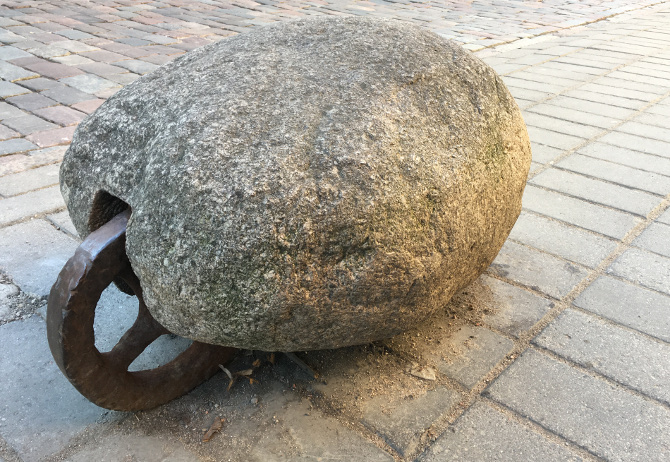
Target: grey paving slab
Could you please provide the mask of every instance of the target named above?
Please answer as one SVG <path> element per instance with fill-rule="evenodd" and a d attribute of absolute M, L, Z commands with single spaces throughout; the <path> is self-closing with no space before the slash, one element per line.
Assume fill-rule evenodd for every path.
<path fill-rule="evenodd" d="M 549 163 L 565 152 L 561 149 L 544 145 L 533 141 L 531 141 L 531 145 L 532 157 L 533 161 L 538 163 L 545 164 Z"/>
<path fill-rule="evenodd" d="M 509 335 L 517 337 L 532 328 L 555 304 L 548 299 L 484 274 L 480 279 L 481 283 L 489 290 L 490 298 L 485 299 L 484 303 L 486 310 L 483 320 L 488 325 Z"/>
<path fill-rule="evenodd" d="M 0 347 L 4 353 L 0 357 L 0 374 L 9 380 L 3 380 L 0 403 L 1 414 L 3 418 L 0 422 L 0 434 L 16 451 L 24 462 L 37 461 L 63 448 L 70 439 L 96 423 L 107 412 L 84 399 L 66 379 L 53 361 L 46 339 L 46 330 L 44 321 L 36 316 L 24 321 L 17 321 L 0 326 Z"/>
<path fill-rule="evenodd" d="M 535 142 L 562 150 L 567 150 L 575 148 L 584 143 L 586 139 L 549 130 L 531 126 L 527 127 L 530 139 Z"/>
<path fill-rule="evenodd" d="M 58 88 L 46 90 L 40 93 L 62 104 L 70 105 L 94 99 L 90 94 L 65 85 L 65 88 Z"/>
<path fill-rule="evenodd" d="M 670 360 L 670 344 L 655 340 L 580 312 L 568 309 L 546 328 L 533 342 L 585 367 L 594 370 L 623 384 L 670 405 Z"/>
<path fill-rule="evenodd" d="M 641 220 L 630 214 L 593 204 L 552 191 L 545 190 L 531 185 L 527 185 L 524 192 L 523 205 L 525 209 L 541 214 L 593 231 L 597 232 L 609 237 L 620 239 Z"/>
<path fill-rule="evenodd" d="M 388 398 L 384 396 L 373 397 L 365 406 L 363 418 L 363 424 L 380 435 L 387 443 L 404 456 L 412 452 L 417 448 L 421 434 L 430 427 L 432 423 L 460 400 L 460 395 L 455 391 L 442 387 L 438 387 L 418 396 L 413 396 L 412 399 L 389 402 Z"/>
<path fill-rule="evenodd" d="M 94 94 L 98 92 L 118 86 L 117 84 L 101 77 L 90 74 L 85 74 L 61 79 L 60 82 L 64 83 L 76 89 L 86 93 Z"/>
<path fill-rule="evenodd" d="M 504 245 L 488 271 L 492 273 L 532 288 L 558 299 L 568 294 L 573 287 L 586 277 L 588 273 L 584 268 L 555 257 L 516 243 L 508 241 Z"/>
<path fill-rule="evenodd" d="M 53 212 L 66 206 L 65 205 L 58 186 L 51 187 L 15 196 L 5 199 L 0 199 L 0 225 L 5 225 L 32 216 L 43 213 Z"/>
<path fill-rule="evenodd" d="M 55 164 L 46 166 L 7 176 L 0 177 L 0 195 L 7 196 L 12 196 L 48 186 L 58 184 L 58 180 L 59 164 Z"/>
<path fill-rule="evenodd" d="M 617 242 L 607 238 L 562 223 L 542 216 L 523 211 L 510 234 L 510 238 L 523 243 L 586 266 L 595 267 L 617 247 Z"/>
<path fill-rule="evenodd" d="M 5 97 L 10 97 L 27 93 L 30 93 L 30 91 L 23 87 L 10 82 L 0 81 L 0 97 L 7 98 Z"/>
<path fill-rule="evenodd" d="M 588 139 L 593 137 L 604 131 L 602 129 L 594 126 L 571 122 L 563 119 L 536 113 L 532 109 L 524 113 L 524 120 L 527 125 L 547 129 L 556 132 Z"/>
<path fill-rule="evenodd" d="M 40 76 L 32 71 L 28 71 L 18 66 L 12 64 L 5 61 L 0 61 L 0 78 L 1 78 L 7 81 L 13 82 L 24 79 L 38 77 Z"/>
<path fill-rule="evenodd" d="M 652 223 L 644 232 L 633 241 L 632 245 L 669 257 L 670 257 L 670 225 L 659 223 Z"/>
<path fill-rule="evenodd" d="M 636 248 L 630 248 L 614 261 L 607 271 L 611 274 L 619 276 L 646 287 L 668 294 L 670 294 L 670 258 L 644 250 Z"/>
<path fill-rule="evenodd" d="M 0 267 L 9 274 L 17 285 L 25 292 L 41 296 L 47 296 L 65 262 L 72 256 L 78 244 L 75 240 L 58 231 L 46 221 L 37 219 L 0 229 L 0 247 L 6 249 L 11 248 L 12 252 L 0 252 Z"/>
<path fill-rule="evenodd" d="M 667 116 L 651 113 L 653 112 L 646 111 L 632 120 L 648 125 L 652 125 L 658 127 L 665 128 L 667 125 Z"/>
<path fill-rule="evenodd" d="M 670 458 L 670 446 L 667 439 L 667 429 L 670 425 L 670 412 L 668 408 L 635 395 L 624 389 L 587 374 L 575 368 L 532 350 L 528 350 L 499 377 L 486 391 L 492 398 L 544 427 L 585 448 L 600 457 L 613 461 L 662 461 Z"/>
<path fill-rule="evenodd" d="M 32 57 L 32 55 L 18 48 L 11 46 L 2 46 L 0 49 L 0 60 L 7 61 L 14 59 L 28 57 Z"/>
<path fill-rule="evenodd" d="M 642 123 L 637 120 L 627 122 L 617 127 L 615 131 L 627 133 L 669 143 L 670 143 L 670 128 L 666 128 L 657 126 L 649 125 Z"/>
<path fill-rule="evenodd" d="M 0 155 L 22 152 L 30 150 L 37 149 L 37 146 L 30 142 L 22 138 L 13 139 L 4 141 L 0 141 Z"/>
<path fill-rule="evenodd" d="M 593 177 L 600 178 L 614 183 L 664 196 L 670 192 L 670 176 L 662 175 L 656 173 L 643 171 L 638 169 L 577 154 L 573 154 L 556 164 L 556 166 L 565 169 Z"/>
<path fill-rule="evenodd" d="M 47 219 L 52 222 L 54 226 L 58 229 L 62 230 L 77 238 L 79 237 L 78 233 L 71 220 L 68 212 L 66 210 L 61 212 L 54 214 L 47 215 Z"/>
<path fill-rule="evenodd" d="M 7 155 L 0 158 L 0 176 L 20 172 L 32 168 L 53 163 L 62 160 L 66 147 L 59 146 L 55 147 L 30 151 L 31 152 L 21 154 Z"/>
<path fill-rule="evenodd" d="M 559 169 L 552 168 L 542 172 L 529 181 L 533 184 L 568 194 L 588 201 L 597 203 L 638 215 L 645 216 L 661 202 L 662 198 L 642 191 L 634 190 L 617 185 Z"/>
<path fill-rule="evenodd" d="M 28 114 L 13 106 L 12 106 L 5 102 L 0 102 L 0 120 L 3 120 L 11 118 L 19 117 Z"/>
<path fill-rule="evenodd" d="M 647 154 L 629 149 L 598 142 L 594 142 L 578 150 L 576 154 L 581 154 L 639 169 L 649 173 L 660 174 L 666 176 L 670 176 L 670 159 L 650 154 Z"/>
<path fill-rule="evenodd" d="M 670 143 L 651 139 L 627 133 L 617 132 L 610 132 L 602 137 L 599 141 L 613 145 L 649 154 L 670 158 Z"/>
<path fill-rule="evenodd" d="M 670 209 L 667 209 L 658 219 L 658 221 L 666 224 L 670 224 Z"/>
<path fill-rule="evenodd" d="M 160 66 L 154 64 L 139 60 L 127 60 L 117 62 L 116 65 L 124 68 L 132 72 L 139 74 L 145 74 L 151 72 Z"/>
<path fill-rule="evenodd" d="M 546 102 L 548 103 L 557 106 L 580 111 L 606 117 L 618 119 L 624 119 L 635 113 L 635 110 L 617 106 L 615 105 L 581 99 L 563 94 L 552 99 Z"/>
<path fill-rule="evenodd" d="M 58 126 L 32 114 L 24 113 L 24 115 L 7 119 L 4 122 L 4 124 L 24 135 L 28 135 L 36 132 L 58 128 Z"/>
<path fill-rule="evenodd" d="M 467 388 L 472 388 L 497 364 L 510 352 L 514 345 L 512 341 L 488 329 L 481 327 L 466 325 L 430 351 L 423 354 L 424 358 L 436 366 L 440 372 L 457 381 Z"/>
<path fill-rule="evenodd" d="M 648 103 L 658 98 L 659 94 L 658 92 L 643 91 L 624 88 L 618 85 L 606 84 L 601 79 L 597 79 L 596 81 L 585 84 L 577 89 L 580 91 L 592 92 L 599 95 L 613 96 L 619 98 L 623 98 L 640 101 Z M 660 94 L 665 93 L 661 89 Z"/>
<path fill-rule="evenodd" d="M 516 462 L 524 460 L 551 461 L 578 461 L 583 460 L 563 446 L 547 439 L 506 416 L 480 400 L 474 404 L 452 425 L 437 440 L 418 460 L 423 462 L 466 461 L 478 462 L 485 461 Z"/>
<path fill-rule="evenodd" d="M 640 331 L 670 343 L 670 297 L 609 276 L 602 276 L 590 285 L 574 302 L 576 306 L 612 320 L 618 323 Z"/>

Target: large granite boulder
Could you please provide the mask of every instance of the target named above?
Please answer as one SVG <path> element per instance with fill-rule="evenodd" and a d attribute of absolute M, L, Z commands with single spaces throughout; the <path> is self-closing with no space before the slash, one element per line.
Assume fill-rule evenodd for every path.
<path fill-rule="evenodd" d="M 527 132 L 517 105 L 493 70 L 459 46 L 419 27 L 399 22 L 354 18 L 326 18 L 291 22 L 265 27 L 195 50 L 120 90 L 79 126 L 61 168 L 61 188 L 77 230 L 84 237 L 128 204 L 133 208 L 127 231 L 127 253 L 143 288 L 146 305 L 157 320 L 175 334 L 209 343 L 263 350 L 308 350 L 364 343 L 392 336 L 428 317 L 489 266 L 517 220 L 531 157 Z"/>

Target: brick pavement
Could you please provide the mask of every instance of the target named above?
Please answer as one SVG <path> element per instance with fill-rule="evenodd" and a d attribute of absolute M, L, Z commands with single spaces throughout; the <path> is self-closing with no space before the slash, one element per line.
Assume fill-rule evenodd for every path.
<path fill-rule="evenodd" d="M 0 1 L 0 272 L 0 377 L 0 461 L 73 460 L 269 460 L 670 460 L 670 205 L 670 4 L 663 2 L 589 1 L 576 3 L 561 1 L 414 2 L 408 1 L 155 1 L 81 2 L 77 1 Z M 438 317 L 419 329 L 379 344 L 300 356 L 322 374 L 318 381 L 281 355 L 254 371 L 255 384 L 238 382 L 229 392 L 225 376 L 217 376 L 185 397 L 153 411 L 130 414 L 104 411 L 78 396 L 53 363 L 45 341 L 44 299 L 60 268 L 79 243 L 57 188 L 57 168 L 77 123 L 121 87 L 192 48 L 271 22 L 316 14 L 359 14 L 410 20 L 462 43 L 500 72 L 524 112 L 533 148 L 533 161 L 521 217 L 493 266 Z M 102 350 L 132 322 L 133 304 L 127 296 L 108 290 L 95 317 Z M 181 340 L 165 338 L 139 359 L 147 367 L 184 345 Z M 223 432 L 205 444 L 199 440 L 216 415 L 226 418 Z M 247 368 L 255 356 L 241 356 L 230 369 Z"/>

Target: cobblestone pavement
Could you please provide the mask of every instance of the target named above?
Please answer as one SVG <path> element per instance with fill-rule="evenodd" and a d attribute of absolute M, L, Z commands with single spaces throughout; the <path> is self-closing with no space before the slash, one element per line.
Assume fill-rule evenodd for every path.
<path fill-rule="evenodd" d="M 670 461 L 670 95 L 670 3 L 646 1 L 367 1 L 117 1 L 51 1 L 0 1 L 0 289 L 0 461 L 87 460 L 189 461 L 198 460 L 420 460 L 557 460 Z M 89 403 L 71 387 L 54 364 L 45 340 L 44 300 L 61 267 L 79 243 L 57 187 L 59 162 L 78 122 L 122 86 L 192 48 L 271 22 L 315 14 L 375 15 L 413 21 L 464 44 L 500 72 L 524 112 L 533 147 L 533 161 L 521 217 L 493 266 L 434 320 L 409 333 L 379 344 L 300 355 L 303 361 L 322 374 L 318 380 L 281 354 L 272 359 L 257 352 L 239 356 L 230 370 L 254 369 L 254 383 L 241 379 L 228 391 L 228 380 L 222 373 L 187 395 L 154 411 L 133 413 L 108 412 Z M 110 289 L 104 295 L 95 318 L 100 350 L 109 347 L 132 319 L 133 301 Z M 182 339 L 164 338 L 138 361 L 146 367 L 184 346 Z M 204 444 L 203 433 L 217 418 L 225 418 L 222 431 Z"/>

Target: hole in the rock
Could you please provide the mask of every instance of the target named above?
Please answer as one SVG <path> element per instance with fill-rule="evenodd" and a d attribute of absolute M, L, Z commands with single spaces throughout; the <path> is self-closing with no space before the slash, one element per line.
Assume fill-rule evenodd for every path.
<path fill-rule="evenodd" d="M 128 203 L 118 198 L 103 190 L 99 190 L 95 195 L 91 209 L 88 222 L 89 231 L 93 232 L 111 220 L 112 218 L 130 207 Z"/>

